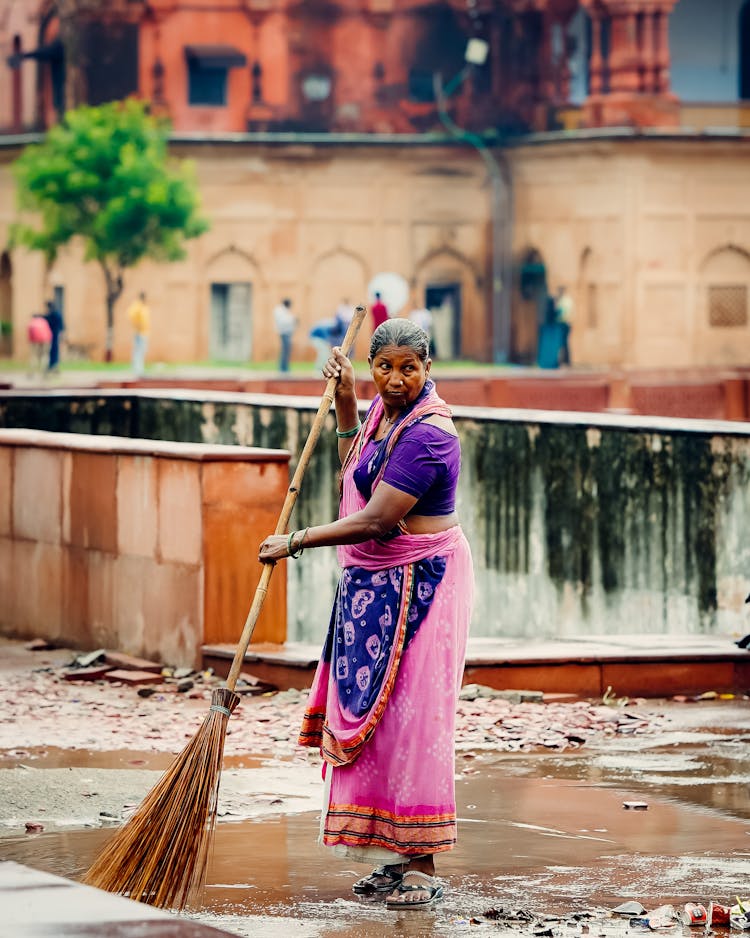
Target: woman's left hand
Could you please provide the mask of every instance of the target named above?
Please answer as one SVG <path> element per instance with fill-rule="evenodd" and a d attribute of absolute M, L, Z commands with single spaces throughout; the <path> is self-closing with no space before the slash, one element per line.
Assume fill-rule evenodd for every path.
<path fill-rule="evenodd" d="M 288 551 L 288 537 L 285 535 L 271 535 L 264 540 L 260 546 L 259 551 L 259 560 L 263 563 L 274 563 L 289 556 Z"/>

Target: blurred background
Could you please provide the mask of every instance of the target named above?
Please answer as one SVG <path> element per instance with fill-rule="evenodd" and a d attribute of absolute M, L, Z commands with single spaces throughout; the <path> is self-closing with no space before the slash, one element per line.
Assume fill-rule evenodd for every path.
<path fill-rule="evenodd" d="M 750 192 L 747 167 L 750 84 L 750 4 L 745 0 L 342 0 L 221 0 L 0 0 L 0 353 L 8 359 L 28 360 L 26 322 L 51 298 L 64 315 L 70 358 L 101 360 L 106 347 L 105 283 L 74 237 L 53 258 L 11 242 L 17 195 L 10 166 L 73 108 L 136 97 L 170 123 L 169 154 L 192 161 L 206 232 L 187 243 L 185 259 L 169 263 L 147 257 L 127 272 L 114 314 L 111 358 L 129 360 L 132 331 L 125 312 L 143 290 L 151 312 L 149 360 L 264 362 L 278 354 L 272 311 L 286 297 L 298 321 L 292 360 L 314 360 L 308 331 L 344 303 L 373 302 L 373 284 L 383 275 L 398 287 L 388 315 L 429 310 L 436 359 L 558 366 L 608 367 L 700 369 L 743 365 L 749 360 Z"/>

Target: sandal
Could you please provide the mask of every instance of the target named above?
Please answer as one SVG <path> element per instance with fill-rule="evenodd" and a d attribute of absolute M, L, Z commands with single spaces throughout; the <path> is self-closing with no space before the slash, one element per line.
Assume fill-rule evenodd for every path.
<path fill-rule="evenodd" d="M 389 892 L 400 886 L 403 876 L 401 863 L 393 865 L 384 865 L 376 868 L 369 874 L 354 883 L 351 890 L 357 894 L 366 894 Z"/>
<path fill-rule="evenodd" d="M 388 897 L 386 901 L 387 908 L 394 909 L 407 909 L 424 907 L 443 897 L 443 886 L 433 877 L 418 871 L 408 871 L 403 874 L 401 882 L 395 887 L 399 895 L 394 898 Z M 404 898 L 408 893 L 425 892 L 429 894 L 427 898 L 411 900 Z M 408 877 L 422 881 L 415 884 L 403 882 Z"/>

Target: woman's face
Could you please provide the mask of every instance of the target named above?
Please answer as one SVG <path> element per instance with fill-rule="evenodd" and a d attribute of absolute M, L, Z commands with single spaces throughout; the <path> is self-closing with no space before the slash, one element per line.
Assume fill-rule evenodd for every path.
<path fill-rule="evenodd" d="M 372 376 L 379 394 L 386 405 L 391 408 L 402 409 L 414 402 L 422 390 L 429 374 L 431 359 L 423 362 L 410 347 L 389 345 L 382 348 L 369 363 Z"/>

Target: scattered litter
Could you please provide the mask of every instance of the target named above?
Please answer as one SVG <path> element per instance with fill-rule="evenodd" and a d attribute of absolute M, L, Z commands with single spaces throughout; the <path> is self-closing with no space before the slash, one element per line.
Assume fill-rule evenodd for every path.
<path fill-rule="evenodd" d="M 708 913 L 706 907 L 699 903 L 689 902 L 685 904 L 681 919 L 684 925 L 692 926 L 705 926 L 708 922 Z"/>
<path fill-rule="evenodd" d="M 27 833 L 38 833 L 44 831 L 44 825 L 39 822 L 35 822 L 29 821 L 25 823 L 25 828 Z"/>
<path fill-rule="evenodd" d="M 541 703 L 544 699 L 543 691 L 530 690 L 498 689 L 478 684 L 467 684 L 460 689 L 459 700 L 472 701 L 479 699 L 502 699 L 514 703 Z"/>
<path fill-rule="evenodd" d="M 717 925 L 724 926 L 730 924 L 731 908 L 711 901 L 708 908 L 708 925 L 713 926 Z"/>
<path fill-rule="evenodd" d="M 627 916 L 638 916 L 642 915 L 646 912 L 646 908 L 638 901 L 626 901 L 612 910 L 613 914 Z"/>
<path fill-rule="evenodd" d="M 242 672 L 235 687 L 235 692 L 241 695 L 258 695 L 277 690 L 276 686 L 250 673 Z"/>
<path fill-rule="evenodd" d="M 98 649 L 88 653 L 76 655 L 71 663 L 71 667 L 82 668 L 88 668 L 97 663 L 104 662 L 107 654 L 105 649 Z"/>
<path fill-rule="evenodd" d="M 625 801 L 622 805 L 624 809 L 629 810 L 648 810 L 648 803 L 640 801 Z"/>
<path fill-rule="evenodd" d="M 117 682 L 129 685 L 144 684 L 162 684 L 162 679 L 160 674 L 146 671 L 123 669 L 115 669 L 107 672 L 104 676 L 105 680 L 112 682 Z"/>
<path fill-rule="evenodd" d="M 677 924 L 679 918 L 674 906 L 670 904 L 666 904 L 658 907 L 652 911 L 647 913 L 648 924 L 651 930 L 670 928 Z"/>
<path fill-rule="evenodd" d="M 66 681 L 72 682 L 97 681 L 103 679 L 106 674 L 112 670 L 107 664 L 100 664 L 88 667 L 74 667 L 64 672 L 63 676 Z"/>
<path fill-rule="evenodd" d="M 55 644 L 43 638 L 37 638 L 28 642 L 25 646 L 26 650 L 33 651 L 40 651 L 53 650 L 57 647 Z"/>
<path fill-rule="evenodd" d="M 66 744 L 74 748 L 180 751 L 205 718 L 205 704 L 213 689 L 224 684 L 224 679 L 209 669 L 189 672 L 189 677 L 177 678 L 183 671 L 173 667 L 146 671 L 142 676 L 131 666 L 143 660 L 124 656 L 130 668 L 113 668 L 110 663 L 88 664 L 95 671 L 80 667 L 57 667 L 11 677 L 4 696 L 8 721 L 0 720 L 0 749 L 3 743 L 3 728 L 8 725 L 7 748 L 17 743 L 9 730 L 31 704 L 36 715 L 25 743 L 28 748 L 59 744 L 61 722 L 78 714 L 82 708 L 95 719 L 96 733 L 88 720 L 79 729 L 67 728 Z M 506 693 L 488 687 L 486 696 L 458 701 L 455 739 L 459 758 L 473 758 L 477 772 L 483 751 L 497 752 L 566 751 L 612 736 L 652 735 L 670 722 L 667 715 L 645 707 L 612 708 L 581 699 L 544 702 L 512 702 Z M 235 689 L 246 702 L 233 712 L 224 753 L 229 756 L 248 750 L 284 755 L 298 753 L 297 732 L 310 692 L 291 689 L 281 691 L 249 671 L 242 672 Z M 154 715 L 154 707 L 168 698 L 171 707 L 181 707 L 182 716 L 168 721 Z M 108 653 L 101 649 L 78 658 L 90 662 Z M 178 693 L 179 680 L 191 681 L 194 688 Z M 538 701 L 540 694 L 533 691 L 532 698 Z"/>
<path fill-rule="evenodd" d="M 151 672 L 157 674 L 161 674 L 161 666 L 159 663 L 129 655 L 122 652 L 114 651 L 107 651 L 105 657 L 106 662 L 114 668 L 122 670 L 146 672 Z"/>

